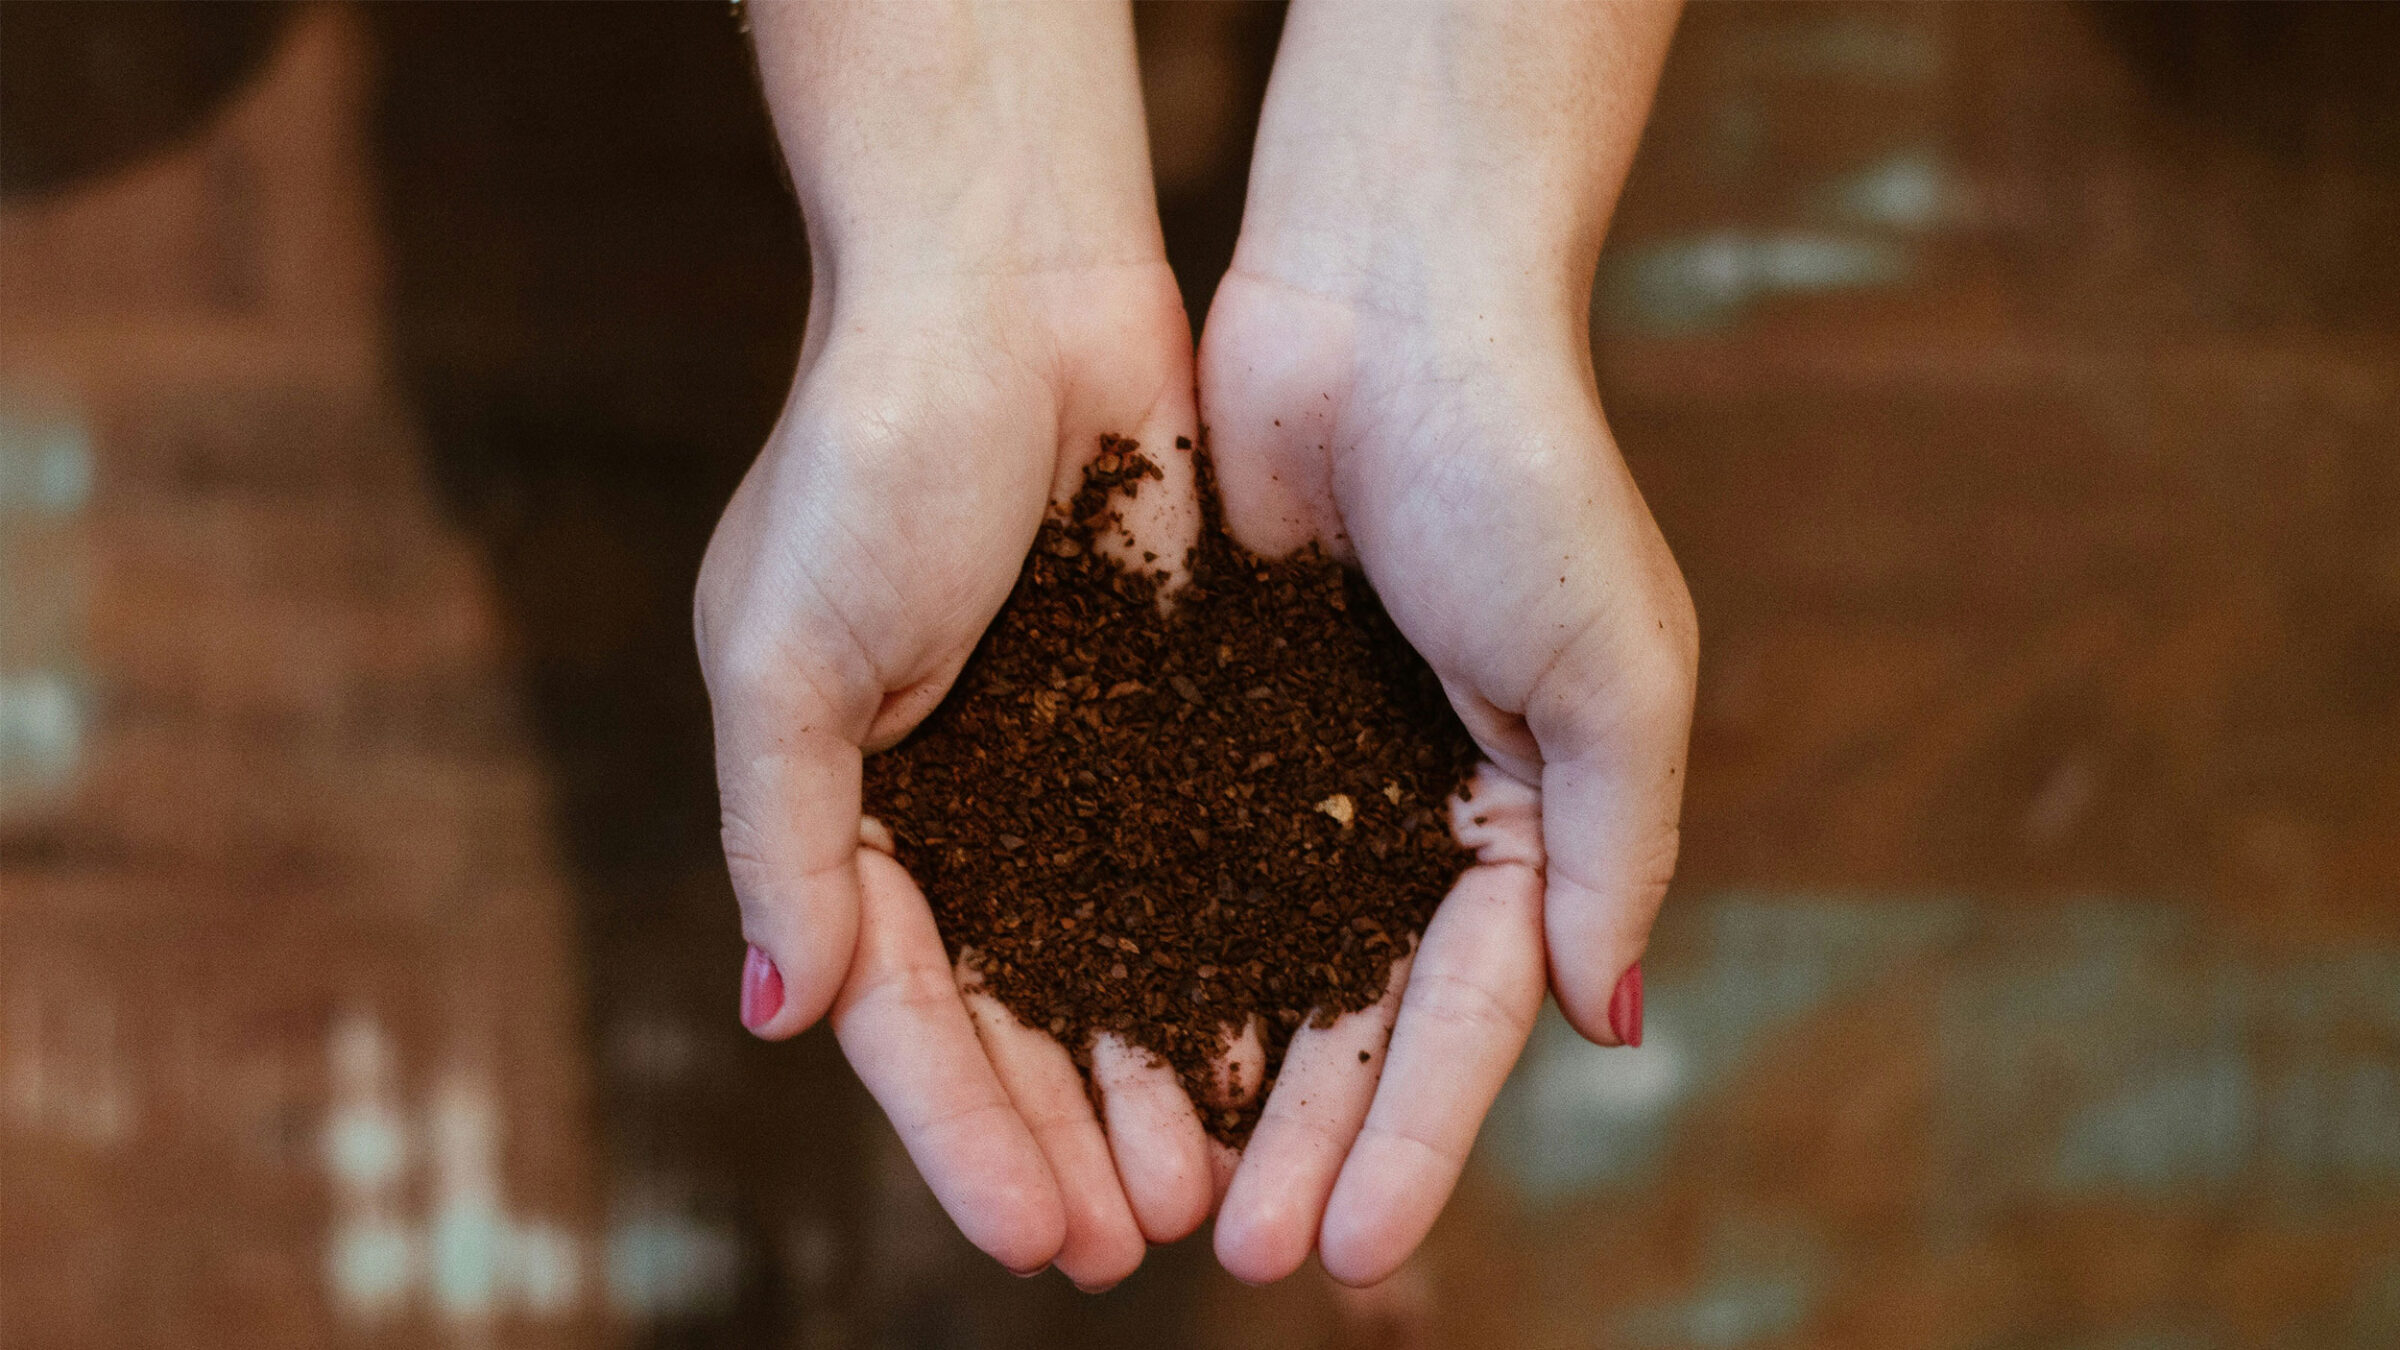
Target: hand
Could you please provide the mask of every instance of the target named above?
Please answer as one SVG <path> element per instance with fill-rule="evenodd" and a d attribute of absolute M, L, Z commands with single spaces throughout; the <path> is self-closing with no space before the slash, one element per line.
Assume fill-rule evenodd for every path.
<path fill-rule="evenodd" d="M 895 743 L 939 701 L 1013 584 L 1049 500 L 1071 491 L 1105 431 L 1161 447 L 1196 433 L 1189 326 L 1158 240 L 1125 13 L 1073 6 L 993 15 L 918 7 L 765 6 L 754 15 L 761 65 L 810 226 L 815 291 L 794 394 L 714 535 L 699 582 L 695 627 L 715 717 L 725 847 L 751 951 L 744 974 L 744 1022 L 770 1040 L 792 1036 L 829 1011 L 841 1046 L 966 1237 L 1012 1269 L 1029 1273 L 1053 1262 L 1080 1285 L 1105 1288 L 1139 1265 L 1146 1242 L 1181 1238 L 1204 1219 L 1214 1198 L 1205 1138 L 1171 1071 L 1104 1041 L 1094 1067 L 1108 1106 L 1105 1134 L 1066 1051 L 975 992 L 963 994 L 922 896 L 860 811 L 862 753 Z M 1188 457 L 1166 457 L 1173 476 L 1129 524 L 1165 557 L 1197 528 Z"/>
<path fill-rule="evenodd" d="M 1490 761 L 1455 825 L 1479 858 L 1440 907 L 1400 985 L 1379 1007 L 1298 1034 L 1218 1216 L 1215 1248 L 1229 1271 L 1253 1282 L 1281 1278 L 1316 1249 L 1335 1278 L 1363 1285 L 1389 1276 L 1427 1234 L 1538 1011 L 1546 980 L 1573 1026 L 1602 1045 L 1638 1036 L 1638 959 L 1672 871 L 1696 661 L 1695 621 L 1681 577 L 1609 436 L 1590 367 L 1587 309 L 1597 247 L 1672 23 L 1671 10 L 1422 11 L 1295 4 L 1270 93 L 1235 267 L 1217 292 L 1200 347 L 1200 385 L 1230 528 L 1255 551 L 1278 556 L 1312 539 L 1359 561 L 1396 623 L 1436 671 Z"/>

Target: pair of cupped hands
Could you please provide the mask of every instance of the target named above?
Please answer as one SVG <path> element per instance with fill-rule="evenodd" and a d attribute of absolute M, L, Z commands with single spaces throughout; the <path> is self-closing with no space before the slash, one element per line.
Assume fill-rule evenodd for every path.
<path fill-rule="evenodd" d="M 1152 205 L 1128 22 L 1103 5 L 990 17 L 962 9 L 755 8 L 760 69 L 808 221 L 815 280 L 798 376 L 778 426 L 724 514 L 701 572 L 695 625 L 715 717 L 724 842 L 748 943 L 741 1017 L 756 1035 L 781 1040 L 823 1018 L 961 1232 L 1008 1268 L 1104 1289 L 1214 1215 L 1217 1256 L 1238 1278 L 1277 1280 L 1317 1253 L 1335 1279 L 1365 1285 L 1394 1272 L 1429 1231 L 1549 990 L 1575 1029 L 1605 1046 L 1639 1041 L 1640 955 L 1673 867 L 1697 643 L 1687 591 L 1602 419 L 1585 323 L 1596 248 L 1673 18 L 1615 9 L 1543 19 L 1488 9 L 1427 34 L 1421 12 L 1294 5 L 1261 128 L 1241 242 L 1195 348 Z M 1171 1069 L 1107 1037 L 1093 1048 L 1097 1111 L 1064 1047 L 1012 1017 L 951 966 L 924 898 L 861 808 L 862 757 L 899 741 L 940 701 L 1009 591 L 1048 506 L 1071 494 L 1106 432 L 1138 439 L 1169 474 L 1142 491 L 1125 526 L 1142 548 L 1175 559 L 1200 526 L 1191 456 L 1169 448 L 1206 425 L 1230 532 L 1266 557 L 1314 542 L 1362 568 L 1400 629 L 1431 665 L 1487 758 L 1459 838 L 1476 853 L 1379 1005 L 1296 1033 L 1253 1136 L 1238 1155 L 1209 1139 Z M 1228 1100 L 1257 1089 L 1256 1041 L 1237 1035 L 1222 1078 Z"/>

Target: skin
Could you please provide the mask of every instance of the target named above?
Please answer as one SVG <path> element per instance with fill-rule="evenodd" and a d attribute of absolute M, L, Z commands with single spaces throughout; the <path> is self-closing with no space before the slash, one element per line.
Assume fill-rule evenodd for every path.
<path fill-rule="evenodd" d="M 1262 552 L 1281 553 L 1310 538 L 1355 557 L 1490 759 L 1460 835 L 1480 856 L 1435 917 L 1410 970 L 1379 1081 L 1351 1056 L 1311 1053 L 1284 1073 L 1218 1218 L 1215 1249 L 1230 1272 L 1257 1282 L 1290 1274 L 1314 1247 L 1337 1280 L 1368 1284 L 1393 1272 L 1428 1232 L 1537 1013 L 1546 983 L 1581 1034 L 1614 1045 L 1606 1007 L 1620 975 L 1639 958 L 1672 871 L 1696 662 L 1696 627 L 1685 585 L 1607 430 L 1590 361 L 1588 303 L 1600 245 L 1673 29 L 1671 6 L 1467 6 L 1426 8 L 1301 2 L 1292 6 L 1262 121 L 1240 243 L 1201 340 L 1199 384 L 1233 531 Z M 1327 1037 L 1371 1038 L 1337 1025 Z"/>
<path fill-rule="evenodd" d="M 1056 1266 L 1083 1288 L 1105 1288 L 1218 1210 L 1217 1255 L 1244 1280 L 1280 1279 L 1316 1250 L 1336 1279 L 1368 1284 L 1393 1272 L 1429 1231 L 1548 987 L 1579 1031 L 1607 1044 L 1610 990 L 1640 954 L 1672 868 L 1697 639 L 1685 587 L 1606 430 L 1592 373 L 1585 311 L 1597 253 L 1673 23 L 1671 8 L 1357 5 L 1294 4 L 1261 128 L 1241 243 L 1195 356 L 1155 218 L 1128 14 L 1121 5 L 754 5 L 763 80 L 808 223 L 815 279 L 801 363 L 783 417 L 721 520 L 700 577 L 695 626 L 715 715 L 725 843 L 747 940 L 775 963 L 783 1000 L 753 1031 L 780 1040 L 824 1017 L 961 1232 L 1013 1271 Z M 1105 430 L 1160 448 L 1196 433 L 1205 411 L 1235 536 L 1270 555 L 1315 539 L 1361 564 L 1402 629 L 1433 666 L 1491 761 L 1454 825 L 1477 854 L 1382 1005 L 1296 1037 L 1256 1135 L 1239 1159 L 1209 1142 L 1171 1074 L 1118 1044 L 1095 1048 L 1104 1110 L 1095 1117 L 1063 1048 L 1019 1024 L 949 966 L 923 898 L 860 809 L 861 756 L 902 738 L 941 697 L 1007 593 L 1048 502 L 1068 495 Z M 1188 459 L 1174 457 L 1129 529 L 1169 558 L 1197 527 Z M 1257 1047 L 1245 1040 L 1228 1059 L 1227 1094 L 1256 1089 Z"/>

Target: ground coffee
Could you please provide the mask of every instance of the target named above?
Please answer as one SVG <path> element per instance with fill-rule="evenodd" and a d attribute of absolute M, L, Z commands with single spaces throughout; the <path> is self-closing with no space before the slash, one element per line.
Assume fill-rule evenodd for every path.
<path fill-rule="evenodd" d="M 1453 841 L 1443 802 L 1467 780 L 1477 753 L 1430 670 L 1395 628 L 1362 577 L 1313 549 L 1279 562 L 1253 558 L 1226 536 L 1206 454 L 1179 440 L 1175 453 L 1197 454 L 1204 520 L 1188 584 L 1165 614 L 1155 602 L 1163 571 L 1128 573 L 1093 547 L 1158 467 L 1131 441 L 1109 436 L 1069 508 L 1048 518 L 1011 594 L 947 697 L 907 741 L 867 763 L 866 808 L 890 826 L 898 857 L 925 890 L 945 942 L 1021 1020 L 1062 1040 L 1087 1072 L 1093 1035 L 1112 1030 L 1171 1064 L 1196 1102 L 1207 1102 L 1213 1060 L 1248 1017 L 1259 1018 L 1270 1082 L 1300 1023 L 1371 1005 L 1470 856 Z M 1202 1108 L 1212 1135 L 1239 1144 L 1265 1093 L 1242 1109 Z"/>

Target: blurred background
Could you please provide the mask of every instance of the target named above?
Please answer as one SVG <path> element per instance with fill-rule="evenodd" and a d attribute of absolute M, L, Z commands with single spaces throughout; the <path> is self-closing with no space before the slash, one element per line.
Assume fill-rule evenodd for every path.
<path fill-rule="evenodd" d="M 706 707 L 689 641 L 688 595 L 707 531 L 783 396 L 802 326 L 808 264 L 739 28 L 726 6 L 7 5 L 0 9 L 0 1344 L 14 1347 L 1487 1347 L 2366 1350 L 2400 1344 L 2400 7 L 1700 5 L 1687 14 L 1595 291 L 1598 372 L 1615 429 L 1695 589 L 1706 640 L 1681 875 L 1650 960 L 1649 1044 L 1591 1051 L 1547 1015 L 1434 1238 L 1394 1282 L 1353 1295 L 1314 1273 L 1246 1290 L 1187 1241 L 1105 1298 L 1007 1277 L 957 1239 L 821 1030 L 781 1048 L 751 1043 L 733 1017 L 740 942 L 717 846 Z M 1272 6 L 1157 5 L 1138 13 L 1166 233 L 1195 318 L 1232 250 L 1255 111 L 1281 18 Z"/>

